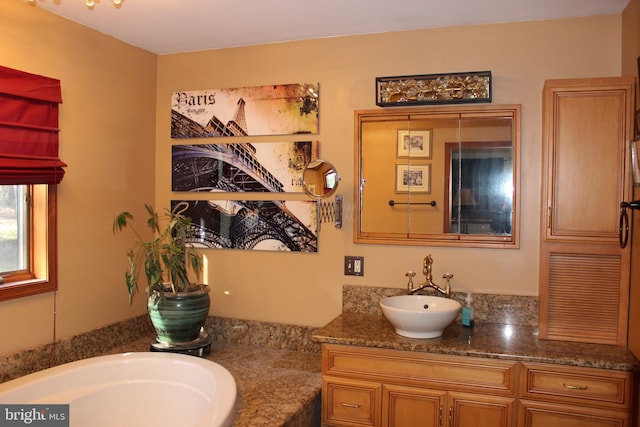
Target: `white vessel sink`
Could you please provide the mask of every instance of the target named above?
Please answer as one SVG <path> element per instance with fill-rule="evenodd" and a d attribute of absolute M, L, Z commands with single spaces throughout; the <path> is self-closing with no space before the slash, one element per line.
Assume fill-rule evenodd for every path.
<path fill-rule="evenodd" d="M 415 295 L 402 295 L 384 298 L 380 303 L 383 314 L 395 328 L 396 333 L 402 336 L 414 338 L 435 338 L 441 336 L 445 328 L 451 324 L 456 318 L 461 309 L 461 304 L 454 300 L 440 297 Z"/>

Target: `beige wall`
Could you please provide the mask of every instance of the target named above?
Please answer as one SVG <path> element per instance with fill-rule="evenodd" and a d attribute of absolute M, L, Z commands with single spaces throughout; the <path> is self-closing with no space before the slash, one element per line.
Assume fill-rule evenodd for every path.
<path fill-rule="evenodd" d="M 320 82 L 320 132 L 321 156 L 333 162 L 342 176 L 339 190 L 347 200 L 345 224 L 341 231 L 326 225 L 321 232 L 318 254 L 273 253 L 212 250 L 207 252 L 210 258 L 209 282 L 213 289 L 213 315 L 309 325 L 322 325 L 341 311 L 341 286 L 346 284 L 404 287 L 406 270 L 421 271 L 422 258 L 429 253 L 433 254 L 435 278 L 448 271 L 454 274 L 453 289 L 526 295 L 537 295 L 540 196 L 541 142 L 541 90 L 545 79 L 552 78 L 620 75 L 620 15 L 554 21 L 463 27 L 315 40 L 162 56 L 159 61 L 157 118 L 156 199 L 165 204 L 170 200 L 170 117 L 169 98 L 172 91 L 307 82 Z M 375 108 L 375 76 L 384 76 L 480 70 L 492 70 L 494 80 L 493 103 L 522 104 L 522 207 L 521 246 L 519 250 L 468 249 L 353 245 L 353 110 Z M 361 255 L 365 257 L 365 277 L 343 276 L 343 255 Z"/>
<path fill-rule="evenodd" d="M 628 76 L 636 76 L 636 80 L 640 71 L 638 68 L 638 58 L 640 55 L 640 0 L 630 0 L 622 15 L 622 74 Z"/>
<path fill-rule="evenodd" d="M 145 312 L 142 299 L 133 307 L 129 307 L 124 282 L 125 254 L 126 241 L 112 237 L 111 222 L 117 211 L 127 209 L 141 211 L 141 201 L 154 201 L 155 96 L 157 56 L 129 46 L 81 26 L 69 22 L 20 0 L 2 0 L 0 4 L 0 65 L 61 79 L 63 103 L 60 109 L 60 156 L 69 166 L 58 192 L 59 289 L 55 303 L 53 293 L 0 302 L 0 355 L 52 342 L 54 302 L 57 307 L 56 333 L 59 338 L 67 337 L 141 314 Z"/>
<path fill-rule="evenodd" d="M 420 270 L 421 259 L 432 252 L 436 278 L 446 271 L 454 273 L 453 289 L 528 295 L 537 294 L 540 174 L 541 92 L 543 81 L 550 78 L 621 75 L 621 19 L 619 15 L 553 21 L 454 28 L 315 40 L 156 57 L 25 4 L 22 0 L 0 1 L 0 64 L 61 79 L 64 102 L 61 112 L 61 157 L 70 165 L 59 192 L 60 289 L 57 293 L 57 336 L 63 338 L 144 313 L 142 298 L 129 308 L 122 280 L 125 265 L 124 252 L 126 242 L 111 236 L 111 221 L 115 213 L 125 208 L 139 214 L 145 200 L 166 206 L 170 199 L 170 95 L 172 91 L 307 82 L 320 82 L 320 128 L 321 156 L 334 162 L 342 176 L 339 192 L 346 196 L 345 223 L 342 231 L 325 224 L 321 233 L 318 254 L 302 254 L 208 250 L 209 266 L 208 282 L 213 286 L 213 315 L 309 325 L 322 325 L 341 311 L 341 288 L 344 283 L 404 287 L 406 270 Z M 493 103 L 522 103 L 522 234 L 520 250 L 492 250 L 356 245 L 352 243 L 353 185 L 353 110 L 374 108 L 374 77 L 379 76 L 463 71 L 492 70 L 494 81 Z M 0 303 L 0 355 L 46 343 L 52 340 L 54 300 L 53 293 Z M 365 277 L 344 277 L 343 255 L 365 255 Z M 285 138 L 256 138 L 261 141 Z"/>

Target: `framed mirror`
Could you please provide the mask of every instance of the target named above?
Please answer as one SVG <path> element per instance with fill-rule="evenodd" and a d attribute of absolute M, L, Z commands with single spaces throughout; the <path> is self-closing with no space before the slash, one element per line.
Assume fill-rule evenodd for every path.
<path fill-rule="evenodd" d="M 515 248 L 519 247 L 519 194 L 520 105 L 483 105 L 479 106 L 452 106 L 355 111 L 356 181 L 359 185 L 355 192 L 354 239 L 357 243 Z"/>

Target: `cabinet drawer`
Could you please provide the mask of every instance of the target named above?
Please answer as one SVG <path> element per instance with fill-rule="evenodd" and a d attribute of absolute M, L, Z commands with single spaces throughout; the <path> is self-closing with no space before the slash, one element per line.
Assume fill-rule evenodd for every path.
<path fill-rule="evenodd" d="M 627 412 L 585 407 L 521 400 L 519 406 L 519 414 L 518 427 L 627 427 L 631 427 L 631 415 Z"/>
<path fill-rule="evenodd" d="M 496 395 L 515 396 L 517 371 L 517 363 L 488 359 L 392 350 L 324 344 L 323 349 L 323 374 L 339 377 L 357 377 L 374 381 L 386 382 L 391 381 L 396 384 L 436 388 L 444 388 L 448 390 L 481 392 Z"/>
<path fill-rule="evenodd" d="M 578 403 L 620 409 L 627 409 L 631 408 L 631 402 L 633 375 L 629 372 L 591 368 L 586 368 L 529 364 L 523 364 L 521 397 Z"/>
<path fill-rule="evenodd" d="M 380 426 L 381 408 L 382 384 L 358 380 L 323 377 L 322 386 L 323 405 L 322 420 L 324 425 L 333 426 L 350 426 L 354 425 L 365 426 Z"/>

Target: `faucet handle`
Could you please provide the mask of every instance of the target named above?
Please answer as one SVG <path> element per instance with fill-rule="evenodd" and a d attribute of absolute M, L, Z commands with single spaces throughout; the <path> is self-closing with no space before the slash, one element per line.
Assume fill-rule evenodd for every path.
<path fill-rule="evenodd" d="M 451 296 L 451 279 L 453 278 L 453 274 L 448 272 L 444 274 L 443 273 L 443 277 L 446 281 L 445 297 L 450 298 Z"/>
<path fill-rule="evenodd" d="M 412 271 L 409 271 L 404 275 L 409 278 L 407 286 L 409 291 L 411 291 L 415 288 L 414 287 L 412 280 L 416 273 Z"/>

